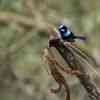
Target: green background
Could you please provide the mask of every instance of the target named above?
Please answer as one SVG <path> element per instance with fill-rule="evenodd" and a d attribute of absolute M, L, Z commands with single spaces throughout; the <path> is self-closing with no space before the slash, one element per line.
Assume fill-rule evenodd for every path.
<path fill-rule="evenodd" d="M 51 75 L 46 72 L 48 71 L 46 71 L 48 67 L 46 63 L 44 62 L 43 57 L 43 50 L 47 47 L 48 37 L 47 28 L 48 30 L 48 25 L 54 25 L 56 28 L 59 23 L 65 23 L 69 27 L 78 35 L 85 35 L 87 38 L 87 43 L 82 43 L 83 47 L 88 51 L 89 51 L 99 64 L 100 54 L 99 49 L 100 51 L 100 1 L 98 0 L 0 0 L 0 100 L 64 100 L 64 90 L 62 89 L 61 93 L 55 95 L 48 92 L 50 88 L 55 87 L 57 87 L 56 82 L 52 79 Z M 85 91 L 78 81 L 74 76 L 66 76 L 66 81 L 67 79 L 71 92 L 71 100 L 87 100 L 89 99 Z M 97 78 L 97 83 L 100 84 L 100 83 Z M 98 70 L 100 69 L 99 67 Z"/>

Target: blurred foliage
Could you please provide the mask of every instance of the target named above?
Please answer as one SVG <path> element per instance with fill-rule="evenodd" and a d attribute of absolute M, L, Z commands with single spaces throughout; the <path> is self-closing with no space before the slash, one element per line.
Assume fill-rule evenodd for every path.
<path fill-rule="evenodd" d="M 60 23 L 64 23 L 70 27 L 76 34 L 82 34 L 87 36 L 88 40 L 88 42 L 82 46 L 89 51 L 90 51 L 97 60 L 100 59 L 99 55 L 100 55 L 99 51 L 100 49 L 100 43 L 99 45 L 100 39 L 99 40 L 100 34 L 99 35 L 100 30 L 100 1 L 98 0 L 0 0 L 0 66 L 0 100 L 59 100 L 63 98 L 61 94 L 57 96 L 48 93 L 49 88 L 52 86 L 54 81 L 52 80 L 50 75 L 46 72 L 47 68 L 43 60 L 43 49 L 48 46 L 47 45 L 47 41 L 48 37 L 47 28 L 49 24 L 57 26 Z M 73 82 L 73 78 L 69 77 L 69 83 L 73 83 L 71 85 L 69 84 L 71 88 L 72 96 L 71 95 L 72 100 L 80 100 L 80 98 L 84 100 L 85 98 L 85 93 L 84 91 L 82 95 L 80 92 L 80 87 L 84 90 L 79 83 L 76 78 L 74 78 L 75 82 Z"/>

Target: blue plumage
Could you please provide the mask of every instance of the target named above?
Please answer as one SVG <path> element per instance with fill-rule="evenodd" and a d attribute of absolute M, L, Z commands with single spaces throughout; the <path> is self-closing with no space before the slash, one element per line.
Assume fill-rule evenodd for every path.
<path fill-rule="evenodd" d="M 72 32 L 67 28 L 68 27 L 63 24 L 61 24 L 58 29 L 59 30 L 59 34 L 60 34 L 62 39 L 65 40 L 72 40 L 73 36 L 74 36 Z"/>
<path fill-rule="evenodd" d="M 86 38 L 82 36 L 75 36 L 74 33 L 69 30 L 68 27 L 63 24 L 62 24 L 58 27 L 60 38 L 61 36 L 61 39 L 72 42 L 76 41 L 74 40 L 77 39 L 86 40 Z"/>
<path fill-rule="evenodd" d="M 68 31 L 64 33 L 63 32 L 64 37 L 67 37 L 71 35 L 71 33 L 72 32 Z"/>

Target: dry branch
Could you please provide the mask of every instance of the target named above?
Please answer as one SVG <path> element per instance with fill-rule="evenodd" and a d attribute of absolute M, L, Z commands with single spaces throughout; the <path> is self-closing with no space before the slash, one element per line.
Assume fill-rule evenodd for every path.
<path fill-rule="evenodd" d="M 44 17 L 39 13 L 41 12 L 36 12 L 35 15 L 35 17 L 31 17 L 22 15 L 14 14 L 16 13 L 6 12 L 0 11 L 0 23 L 4 23 L 8 24 L 13 22 L 16 23 L 22 27 L 29 28 L 37 28 L 37 26 L 39 30 L 40 29 L 46 27 L 47 27 L 47 23 L 44 19 Z"/>
<path fill-rule="evenodd" d="M 84 72 L 84 68 L 78 70 L 81 70 L 79 71 L 83 73 L 75 76 L 79 79 L 80 82 L 87 92 L 87 93 L 91 100 L 100 100 L 100 94 L 99 90 L 91 79 L 89 75 L 88 74 Z M 73 70 L 77 69 L 76 70 L 78 69 L 77 66 L 72 66 L 74 67 L 70 66 L 69 67 Z M 67 52 L 66 53 L 65 55 L 68 56 L 68 52 L 65 50 L 63 50 Z M 59 45 L 60 48 L 62 48 L 62 45 L 58 44 L 56 45 Z M 67 63 L 67 61 L 66 57 L 64 56 L 65 58 L 64 58 L 66 61 Z M 49 54 L 50 52 L 49 51 L 51 50 L 48 49 Z M 58 67 L 59 69 L 59 66 Z"/>
<path fill-rule="evenodd" d="M 1 10 L 0 15 L 0 22 L 5 22 L 6 23 L 13 22 L 27 26 L 35 27 L 34 26 L 35 23 L 33 22 L 36 21 L 31 18 L 24 16 L 19 15 L 14 13 L 8 12 L 2 12 Z"/>
<path fill-rule="evenodd" d="M 60 92 L 62 87 L 63 86 L 64 86 L 66 95 L 65 100 L 70 100 L 70 90 L 68 85 L 64 77 L 58 69 L 57 65 L 58 66 L 59 65 L 56 61 L 56 64 L 53 56 L 53 54 L 52 56 L 50 50 L 46 49 L 44 51 L 44 55 L 46 60 L 48 63 L 51 74 L 56 82 L 57 82 L 59 87 L 55 89 L 51 89 L 51 92 L 56 93 Z M 68 71 L 69 73 L 69 70 Z"/>

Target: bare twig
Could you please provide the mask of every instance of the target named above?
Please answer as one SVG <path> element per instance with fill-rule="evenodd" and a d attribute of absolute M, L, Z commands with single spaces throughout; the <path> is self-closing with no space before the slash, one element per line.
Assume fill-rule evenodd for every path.
<path fill-rule="evenodd" d="M 65 47 L 63 44 L 61 44 L 61 42 L 57 44 L 57 46 L 58 44 L 61 49 L 63 45 L 64 52 L 65 51 L 63 55 L 62 53 L 62 56 L 67 63 L 69 60 L 72 60 L 69 62 L 73 62 L 74 63 L 70 66 L 69 67 L 73 70 L 77 69 L 76 70 L 78 69 L 80 70 L 80 72 L 85 73 L 83 74 L 77 75 L 78 79 L 80 80 L 80 82 L 86 90 L 88 94 L 91 99 L 92 100 L 100 100 L 100 93 L 96 86 L 92 81 L 90 77 L 85 71 L 84 66 L 79 65 L 81 64 L 77 65 L 77 60 L 73 59 L 74 60 L 69 59 L 70 58 L 73 56 L 71 53 L 66 47 L 69 47 L 68 46 L 68 45 Z M 80 66 L 81 66 L 80 69 L 77 67 Z"/>
<path fill-rule="evenodd" d="M 56 89 L 51 89 L 51 92 L 56 93 L 60 91 L 62 87 L 63 86 L 64 86 L 66 94 L 68 94 L 66 96 L 66 100 L 70 100 L 70 92 L 69 87 L 64 77 L 59 71 L 57 65 L 59 64 L 55 63 L 55 61 L 52 56 L 54 55 L 51 55 L 51 51 L 50 53 L 48 49 L 45 49 L 44 55 L 48 63 L 51 74 L 57 83 L 58 83 L 59 87 Z M 68 71 L 69 71 L 69 70 L 68 69 Z"/>
<path fill-rule="evenodd" d="M 35 17 L 31 17 L 22 15 L 19 15 L 14 13 L 8 12 L 4 12 L 0 11 L 0 23 L 4 23 L 8 24 L 13 22 L 16 23 L 22 27 L 29 28 L 37 28 L 38 26 L 38 29 L 44 29 L 42 28 L 47 27 L 47 23 L 44 19 L 44 17 L 39 13 L 41 12 L 36 12 L 35 15 Z"/>
<path fill-rule="evenodd" d="M 6 23 L 10 22 L 14 21 L 13 22 L 27 26 L 35 27 L 34 26 L 35 23 L 34 22 L 35 20 L 31 18 L 24 16 L 19 15 L 14 13 L 8 12 L 4 12 L 0 11 L 0 22 L 6 22 Z"/>

